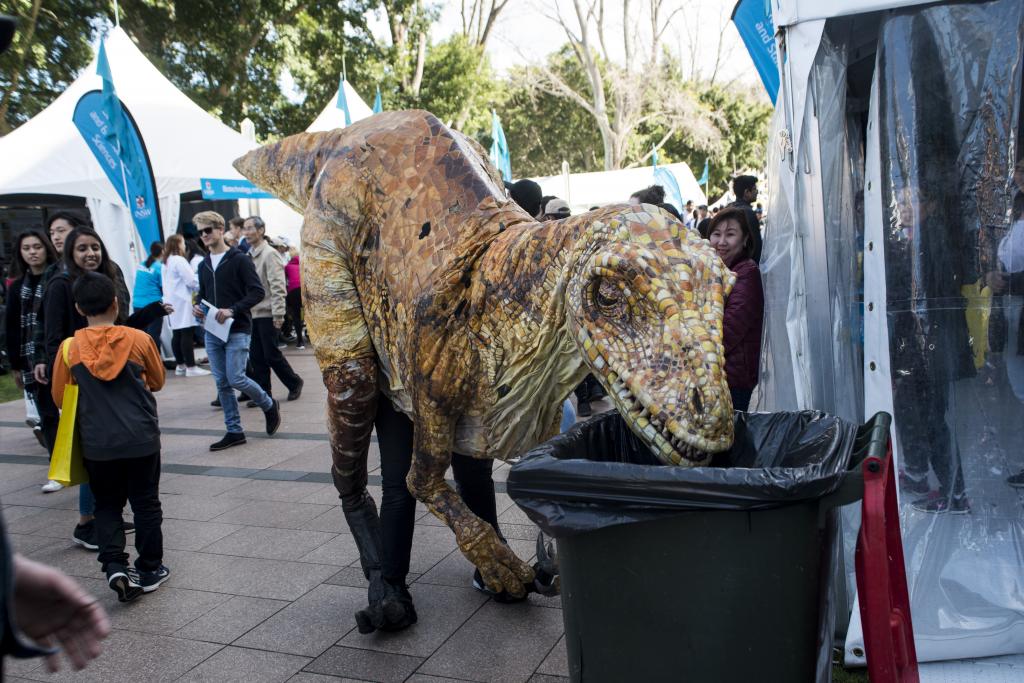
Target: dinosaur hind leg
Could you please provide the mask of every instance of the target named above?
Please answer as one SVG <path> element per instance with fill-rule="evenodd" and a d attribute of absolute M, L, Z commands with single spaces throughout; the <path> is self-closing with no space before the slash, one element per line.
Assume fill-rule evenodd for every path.
<path fill-rule="evenodd" d="M 332 478 L 342 503 L 343 514 L 359 550 L 360 562 L 365 577 L 369 582 L 368 607 L 355 615 L 360 632 L 367 633 L 385 626 L 387 621 L 383 613 L 383 603 L 386 592 L 382 574 L 382 561 L 383 553 L 380 522 L 377 507 L 367 490 L 367 456 L 377 399 L 376 364 L 373 359 L 358 359 L 325 369 L 323 374 L 328 393 L 328 426 L 332 455 Z"/>
<path fill-rule="evenodd" d="M 409 599 L 408 606 L 388 607 L 389 603 L 397 602 L 382 575 L 382 542 L 380 521 L 376 505 L 367 490 L 367 458 L 378 397 L 378 364 L 346 255 L 334 243 L 331 226 L 320 220 L 317 212 L 307 212 L 303 230 L 302 269 L 306 318 L 327 391 L 327 419 L 332 458 L 332 477 L 342 503 L 343 514 L 359 550 L 362 569 L 370 584 L 368 592 L 369 606 L 356 614 L 357 624 L 363 633 L 379 628 L 400 628 L 416 620 Z"/>

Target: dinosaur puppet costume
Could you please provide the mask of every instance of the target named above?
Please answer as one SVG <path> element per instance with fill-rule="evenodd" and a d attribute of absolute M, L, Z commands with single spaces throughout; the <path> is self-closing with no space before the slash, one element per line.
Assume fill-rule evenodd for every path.
<path fill-rule="evenodd" d="M 666 213 L 651 206 L 617 205 L 556 222 L 538 223 L 507 198 L 501 181 L 478 145 L 423 111 L 384 112 L 337 131 L 296 135 L 253 151 L 234 163 L 241 173 L 303 213 L 302 256 L 305 315 L 328 392 L 328 424 L 335 481 L 375 599 L 373 577 L 380 544 L 376 505 L 366 492 L 368 448 L 379 391 L 414 420 L 414 451 L 407 483 L 411 493 L 454 530 L 459 547 L 491 589 L 522 595 L 534 572 L 501 541 L 494 528 L 474 515 L 444 479 L 453 451 L 477 458 L 510 459 L 557 433 L 562 401 L 589 371 L 595 374 L 631 427 L 665 464 L 700 465 L 732 444 L 732 406 L 723 368 L 722 325 L 723 301 L 734 279 L 710 246 Z"/>

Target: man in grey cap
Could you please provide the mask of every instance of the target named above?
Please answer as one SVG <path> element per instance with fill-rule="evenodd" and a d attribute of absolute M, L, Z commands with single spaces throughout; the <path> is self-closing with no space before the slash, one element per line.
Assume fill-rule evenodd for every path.
<path fill-rule="evenodd" d="M 571 212 L 568 203 L 564 200 L 556 197 L 549 200 L 544 206 L 541 221 L 558 220 L 571 216 Z"/>

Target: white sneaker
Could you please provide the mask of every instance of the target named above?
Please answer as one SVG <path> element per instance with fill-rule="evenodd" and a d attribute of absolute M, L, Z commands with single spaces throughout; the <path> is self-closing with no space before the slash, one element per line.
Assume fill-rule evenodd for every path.
<path fill-rule="evenodd" d="M 211 372 L 197 366 L 193 367 L 188 367 L 184 374 L 188 377 L 206 376 L 211 374 Z"/>
<path fill-rule="evenodd" d="M 175 369 L 175 376 L 185 376 L 187 372 L 187 369 L 185 365 L 177 365 Z"/>
<path fill-rule="evenodd" d="M 46 493 L 50 493 L 58 491 L 64 488 L 64 487 L 61 483 L 54 480 L 50 480 L 41 487 L 42 492 Z"/>

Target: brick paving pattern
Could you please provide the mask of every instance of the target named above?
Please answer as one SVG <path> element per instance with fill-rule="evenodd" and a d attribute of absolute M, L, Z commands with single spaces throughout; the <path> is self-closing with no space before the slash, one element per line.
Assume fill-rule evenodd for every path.
<path fill-rule="evenodd" d="M 324 424 L 325 394 L 311 350 L 287 349 L 290 363 L 307 381 L 301 400 L 282 404 L 283 422 L 280 434 L 266 438 L 261 410 L 241 408 L 249 444 L 215 454 L 207 448 L 225 432 L 221 412 L 208 404 L 216 396 L 212 378 L 169 377 L 165 389 L 157 394 L 163 435 L 162 499 L 164 514 L 165 561 L 173 575 L 158 591 L 123 605 L 107 587 L 94 554 L 71 544 L 70 536 L 77 519 L 77 490 L 43 494 L 38 487 L 45 481 L 47 457 L 25 425 L 22 402 L 0 404 L 0 497 L 13 546 L 27 556 L 58 567 L 76 578 L 101 600 L 115 627 L 102 656 L 83 672 L 47 675 L 39 660 L 6 660 L 7 681 L 211 681 L 327 683 L 346 681 L 485 681 L 549 683 L 568 680 L 560 601 L 533 595 L 521 605 L 499 605 L 471 588 L 472 567 L 457 550 L 453 533 L 419 505 L 409 578 L 420 622 L 402 633 L 360 635 L 352 614 L 366 605 L 366 584 L 329 475 L 330 455 Z M 531 562 L 536 528 L 503 492 L 498 493 L 499 522 L 514 551 Z M 371 493 L 379 501 L 379 455 L 373 442 L 370 451 Z M 494 477 L 501 492 L 509 466 L 496 462 Z M 274 394 L 288 393 L 278 384 Z"/>

